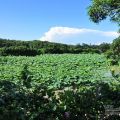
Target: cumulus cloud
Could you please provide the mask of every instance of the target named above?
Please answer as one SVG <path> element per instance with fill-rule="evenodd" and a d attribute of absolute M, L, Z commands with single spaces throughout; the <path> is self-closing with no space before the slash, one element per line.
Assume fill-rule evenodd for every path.
<path fill-rule="evenodd" d="M 103 31 L 91 29 L 82 28 L 78 28 L 62 27 L 52 27 L 49 29 L 50 30 L 45 33 L 44 34 L 40 39 L 40 40 L 45 41 L 56 42 L 65 43 L 69 43 L 67 44 L 71 43 L 75 44 L 78 43 L 90 43 L 92 42 L 96 44 L 99 42 L 97 41 L 101 42 L 105 42 L 103 41 L 99 41 L 101 36 L 101 39 L 103 39 L 103 37 L 108 39 L 105 40 L 107 40 L 109 39 L 109 41 L 105 41 L 106 42 L 110 42 L 110 38 L 111 39 L 118 37 L 120 35 L 117 32 L 113 31 Z M 89 41 L 86 39 L 91 39 L 91 41 L 87 42 Z M 96 41 L 94 40 L 95 38 L 96 40 Z M 98 40 L 96 39 L 99 38 Z"/>

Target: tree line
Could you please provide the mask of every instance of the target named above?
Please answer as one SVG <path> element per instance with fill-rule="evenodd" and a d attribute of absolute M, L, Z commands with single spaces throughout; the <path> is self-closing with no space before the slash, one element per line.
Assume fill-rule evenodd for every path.
<path fill-rule="evenodd" d="M 85 53 L 103 53 L 110 49 L 110 44 L 106 43 L 103 43 L 99 45 L 90 45 L 83 43 L 84 44 L 70 45 L 58 43 L 53 43 L 46 41 L 32 40 L 34 41 L 23 41 L 4 39 L 0 38 L 0 55 L 3 56 L 12 55 L 17 56 L 21 55 L 19 56 L 34 56 L 42 54 L 57 54 L 70 53 L 74 54 Z"/>

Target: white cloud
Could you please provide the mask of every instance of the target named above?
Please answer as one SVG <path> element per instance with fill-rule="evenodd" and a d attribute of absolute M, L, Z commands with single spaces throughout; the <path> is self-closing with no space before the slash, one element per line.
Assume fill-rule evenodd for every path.
<path fill-rule="evenodd" d="M 49 31 L 44 34 L 40 39 L 40 40 L 45 41 L 56 42 L 67 43 L 67 41 L 69 45 L 69 43 L 73 43 L 74 44 L 83 42 L 86 43 L 86 39 L 88 39 L 88 38 L 92 40 L 92 39 L 96 39 L 96 43 L 95 41 L 93 42 L 97 44 L 100 37 L 103 38 L 101 37 L 109 38 L 109 40 L 115 38 L 119 36 L 119 34 L 117 32 L 113 31 L 103 31 L 90 29 L 82 28 L 78 28 L 62 27 L 51 27 Z M 97 41 L 97 35 L 99 39 L 98 39 Z M 81 39 L 83 41 L 78 41 Z M 101 41 L 99 42 L 103 42 L 105 41 Z M 106 40 L 105 42 L 107 42 Z M 91 44 L 91 41 L 90 42 Z"/>

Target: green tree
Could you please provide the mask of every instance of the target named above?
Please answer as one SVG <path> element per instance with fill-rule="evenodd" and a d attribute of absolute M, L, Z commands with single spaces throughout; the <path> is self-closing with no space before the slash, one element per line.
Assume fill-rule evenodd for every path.
<path fill-rule="evenodd" d="M 112 48 L 114 55 L 118 58 L 120 58 L 120 36 L 114 40 L 113 39 Z"/>
<path fill-rule="evenodd" d="M 89 6 L 88 13 L 90 17 L 90 18 L 93 22 L 98 23 L 103 20 L 107 18 L 108 17 L 110 17 L 110 20 L 115 22 L 119 24 L 117 25 L 120 25 L 120 0 L 92 0 L 92 4 L 93 5 Z"/>
<path fill-rule="evenodd" d="M 103 43 L 99 45 L 99 48 L 102 53 L 103 53 L 110 49 L 110 44 L 108 43 Z"/>

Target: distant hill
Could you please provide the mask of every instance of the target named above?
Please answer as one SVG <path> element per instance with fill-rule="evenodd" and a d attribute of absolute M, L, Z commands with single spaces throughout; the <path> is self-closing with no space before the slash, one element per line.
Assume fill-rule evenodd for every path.
<path fill-rule="evenodd" d="M 9 55 L 13 55 L 18 56 L 18 55 L 27 56 L 34 56 L 42 54 L 56 54 L 71 53 L 75 54 L 84 53 L 102 53 L 106 51 L 110 48 L 110 44 L 106 43 L 104 43 L 100 45 L 89 45 L 85 44 L 79 45 L 81 44 L 74 45 L 70 45 L 58 43 L 56 43 L 45 41 L 36 40 L 30 41 L 13 40 L 5 39 L 0 38 L 0 55 L 5 56 Z"/>

